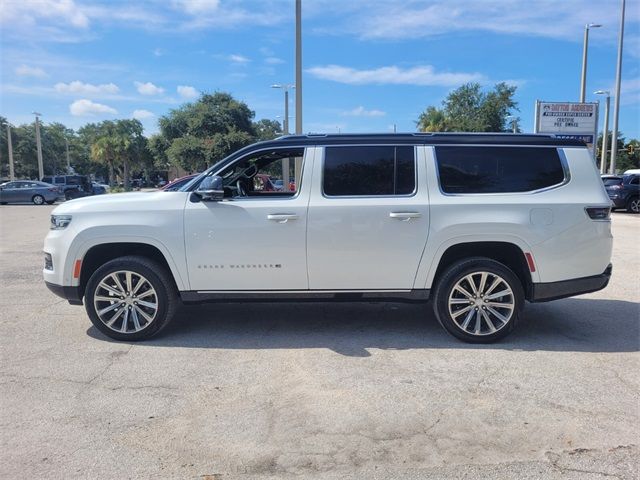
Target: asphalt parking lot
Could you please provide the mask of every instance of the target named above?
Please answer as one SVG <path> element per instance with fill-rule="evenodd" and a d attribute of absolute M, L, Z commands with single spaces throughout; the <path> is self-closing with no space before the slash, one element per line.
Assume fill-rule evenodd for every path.
<path fill-rule="evenodd" d="M 42 245 L 53 206 L 0 206 L 0 266 L 2 287 L 0 301 L 1 383 L 0 478 L 199 478 L 222 480 L 233 478 L 392 478 L 637 479 L 639 471 L 640 255 L 638 247 L 640 217 L 622 213 L 613 214 L 614 274 L 609 286 L 600 292 L 544 304 L 528 305 L 521 327 L 503 343 L 485 346 L 464 345 L 443 332 L 427 306 L 411 304 L 219 304 L 182 308 L 176 320 L 159 338 L 138 345 L 111 341 L 92 327 L 82 307 L 71 306 L 48 291 L 41 278 Z"/>

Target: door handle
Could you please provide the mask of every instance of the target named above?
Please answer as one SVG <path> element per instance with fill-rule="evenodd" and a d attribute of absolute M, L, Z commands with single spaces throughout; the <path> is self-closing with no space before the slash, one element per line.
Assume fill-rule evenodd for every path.
<path fill-rule="evenodd" d="M 294 220 L 298 219 L 298 215 L 296 214 L 271 214 L 267 215 L 267 220 L 275 221 L 278 223 L 286 223 L 290 220 Z"/>
<path fill-rule="evenodd" d="M 418 218 L 422 216 L 422 214 L 418 212 L 391 212 L 388 217 L 400 220 L 405 222 L 409 221 L 414 218 Z"/>

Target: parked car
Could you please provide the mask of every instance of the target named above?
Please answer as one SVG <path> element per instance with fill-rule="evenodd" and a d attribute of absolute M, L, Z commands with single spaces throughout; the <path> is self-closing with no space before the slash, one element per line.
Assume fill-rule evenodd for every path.
<path fill-rule="evenodd" d="M 106 194 L 110 189 L 108 185 L 104 184 L 94 181 L 91 182 L 93 194 L 95 195 Z"/>
<path fill-rule="evenodd" d="M 44 242 L 44 279 L 50 290 L 74 304 L 83 304 L 95 327 L 112 338 L 130 341 L 147 339 L 160 331 L 170 322 L 178 302 L 298 300 L 374 300 L 431 301 L 437 319 L 449 333 L 467 342 L 492 342 L 507 336 L 518 324 L 525 302 L 542 302 L 599 290 L 607 286 L 611 273 L 610 203 L 586 146 L 580 141 L 545 135 L 442 134 L 382 134 L 378 135 L 312 135 L 290 136 L 245 147 L 210 168 L 180 191 L 168 195 L 163 192 L 117 194 L 65 203 L 53 210 L 50 232 Z M 294 182 L 297 191 L 267 191 L 248 188 L 257 176 L 280 170 L 285 159 L 300 166 Z"/>
<path fill-rule="evenodd" d="M 199 175 L 199 173 L 195 173 L 197 174 L 192 174 L 178 178 L 167 184 L 163 186 L 160 190 L 165 192 L 172 191 L 177 191 L 191 181 L 191 180 Z"/>
<path fill-rule="evenodd" d="M 65 199 L 67 200 L 98 194 L 93 187 L 90 177 L 85 175 L 59 175 L 55 176 L 44 176 L 41 181 L 53 184 L 57 186 L 63 194 Z M 106 193 L 106 190 L 102 191 L 99 188 L 100 193 Z"/>
<path fill-rule="evenodd" d="M 49 204 L 53 204 L 58 199 L 63 197 L 58 187 L 48 183 L 26 180 L 6 182 L 0 185 L 0 204 L 4 205 L 10 203 L 32 203 L 36 205 Z"/>
<path fill-rule="evenodd" d="M 619 209 L 623 208 L 632 213 L 640 213 L 640 175 L 636 174 L 629 175 L 603 175 L 602 179 L 608 195 L 611 200 L 613 209 Z"/>

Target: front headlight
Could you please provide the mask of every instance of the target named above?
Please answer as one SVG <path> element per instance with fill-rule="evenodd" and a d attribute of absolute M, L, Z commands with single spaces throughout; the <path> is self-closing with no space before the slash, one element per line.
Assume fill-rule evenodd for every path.
<path fill-rule="evenodd" d="M 51 215 L 51 219 L 50 230 L 61 230 L 66 228 L 71 222 L 73 216 L 67 215 Z"/>

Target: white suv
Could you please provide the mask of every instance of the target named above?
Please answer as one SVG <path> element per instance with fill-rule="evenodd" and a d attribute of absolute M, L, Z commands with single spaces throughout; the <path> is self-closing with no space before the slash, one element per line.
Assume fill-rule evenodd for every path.
<path fill-rule="evenodd" d="M 270 300 L 279 299 L 432 301 L 436 317 L 448 332 L 468 342 L 490 342 L 506 336 L 516 325 L 525 301 L 540 302 L 598 290 L 606 287 L 611 273 L 610 202 L 587 148 L 580 142 L 538 135 L 450 134 L 398 134 L 390 135 L 322 135 L 290 136 L 246 147 L 208 169 L 179 191 L 106 195 L 70 201 L 56 208 L 51 217 L 51 230 L 46 239 L 44 278 L 50 289 L 73 304 L 84 304 L 92 323 L 105 334 L 120 341 L 150 338 L 168 324 L 180 299 L 184 302 Z M 282 178 L 285 188 L 278 190 L 271 185 Z"/>

